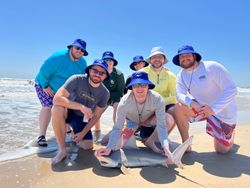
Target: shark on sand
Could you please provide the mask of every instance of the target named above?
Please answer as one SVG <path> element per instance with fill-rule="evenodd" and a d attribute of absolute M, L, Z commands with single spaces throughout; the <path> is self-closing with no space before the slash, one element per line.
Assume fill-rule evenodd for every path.
<path fill-rule="evenodd" d="M 162 153 L 156 153 L 146 147 L 140 148 L 137 147 L 135 142 L 135 138 L 131 137 L 126 145 L 121 149 L 112 152 L 109 156 L 105 156 L 97 157 L 98 161 L 99 161 L 101 166 L 115 168 L 120 168 L 123 173 L 126 168 L 136 167 L 153 166 L 160 165 L 167 166 L 166 159 L 168 158 Z M 193 136 L 190 136 L 187 140 L 176 148 L 173 152 L 173 158 L 174 164 L 181 168 L 183 168 L 183 166 L 181 160 L 185 152 L 191 144 L 192 142 Z"/>

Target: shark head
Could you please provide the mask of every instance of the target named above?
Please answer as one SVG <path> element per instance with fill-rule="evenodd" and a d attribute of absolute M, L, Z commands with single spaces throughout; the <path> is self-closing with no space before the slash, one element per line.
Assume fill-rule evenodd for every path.
<path fill-rule="evenodd" d="M 119 161 L 115 160 L 110 159 L 112 158 L 104 157 L 98 157 L 99 163 L 100 161 L 101 166 L 110 167 L 118 167 L 119 165 Z"/>

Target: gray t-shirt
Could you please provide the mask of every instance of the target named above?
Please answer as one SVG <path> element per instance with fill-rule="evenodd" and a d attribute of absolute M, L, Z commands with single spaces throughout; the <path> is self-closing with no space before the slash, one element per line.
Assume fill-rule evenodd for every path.
<path fill-rule="evenodd" d="M 108 100 L 110 96 L 108 89 L 101 83 L 99 87 L 95 88 L 90 85 L 88 81 L 88 77 L 85 75 L 73 75 L 67 80 L 63 86 L 70 94 L 69 99 L 72 101 L 80 103 L 87 107 L 92 109 L 93 113 L 95 111 L 96 107 L 97 106 L 101 108 L 102 108 L 106 107 Z M 83 116 L 83 114 L 78 110 L 72 110 L 79 116 Z"/>

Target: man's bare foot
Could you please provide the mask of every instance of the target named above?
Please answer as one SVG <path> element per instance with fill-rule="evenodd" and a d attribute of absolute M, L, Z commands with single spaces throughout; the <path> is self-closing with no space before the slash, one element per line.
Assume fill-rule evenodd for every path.
<path fill-rule="evenodd" d="M 85 150 L 92 149 L 93 147 L 93 141 L 91 140 L 82 140 L 78 142 L 77 141 L 77 146 Z"/>
<path fill-rule="evenodd" d="M 52 165 L 54 165 L 60 162 L 66 158 L 67 154 L 66 150 L 64 151 L 58 151 L 57 155 L 53 158 L 52 157 L 51 163 L 52 161 Z"/>
<path fill-rule="evenodd" d="M 156 146 L 155 143 L 148 139 L 147 139 L 144 144 L 155 152 L 158 153 L 162 153 L 163 151 Z"/>

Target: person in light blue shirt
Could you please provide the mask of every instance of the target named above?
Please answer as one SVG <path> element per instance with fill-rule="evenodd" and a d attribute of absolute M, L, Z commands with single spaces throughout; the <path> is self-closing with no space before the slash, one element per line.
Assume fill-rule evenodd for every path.
<path fill-rule="evenodd" d="M 81 39 L 76 39 L 72 44 L 67 46 L 68 50 L 63 50 L 56 52 L 49 57 L 43 64 L 40 69 L 40 70 L 35 79 L 35 87 L 37 95 L 41 103 L 42 107 L 39 118 L 40 134 L 37 141 L 38 145 L 46 147 L 47 143 L 45 136 L 46 136 L 46 131 L 50 121 L 51 117 L 51 110 L 53 103 L 52 103 L 54 95 L 57 91 L 65 82 L 68 78 L 75 74 L 85 74 L 85 68 L 87 67 L 87 63 L 83 57 L 88 55 L 86 48 L 86 42 Z"/>

